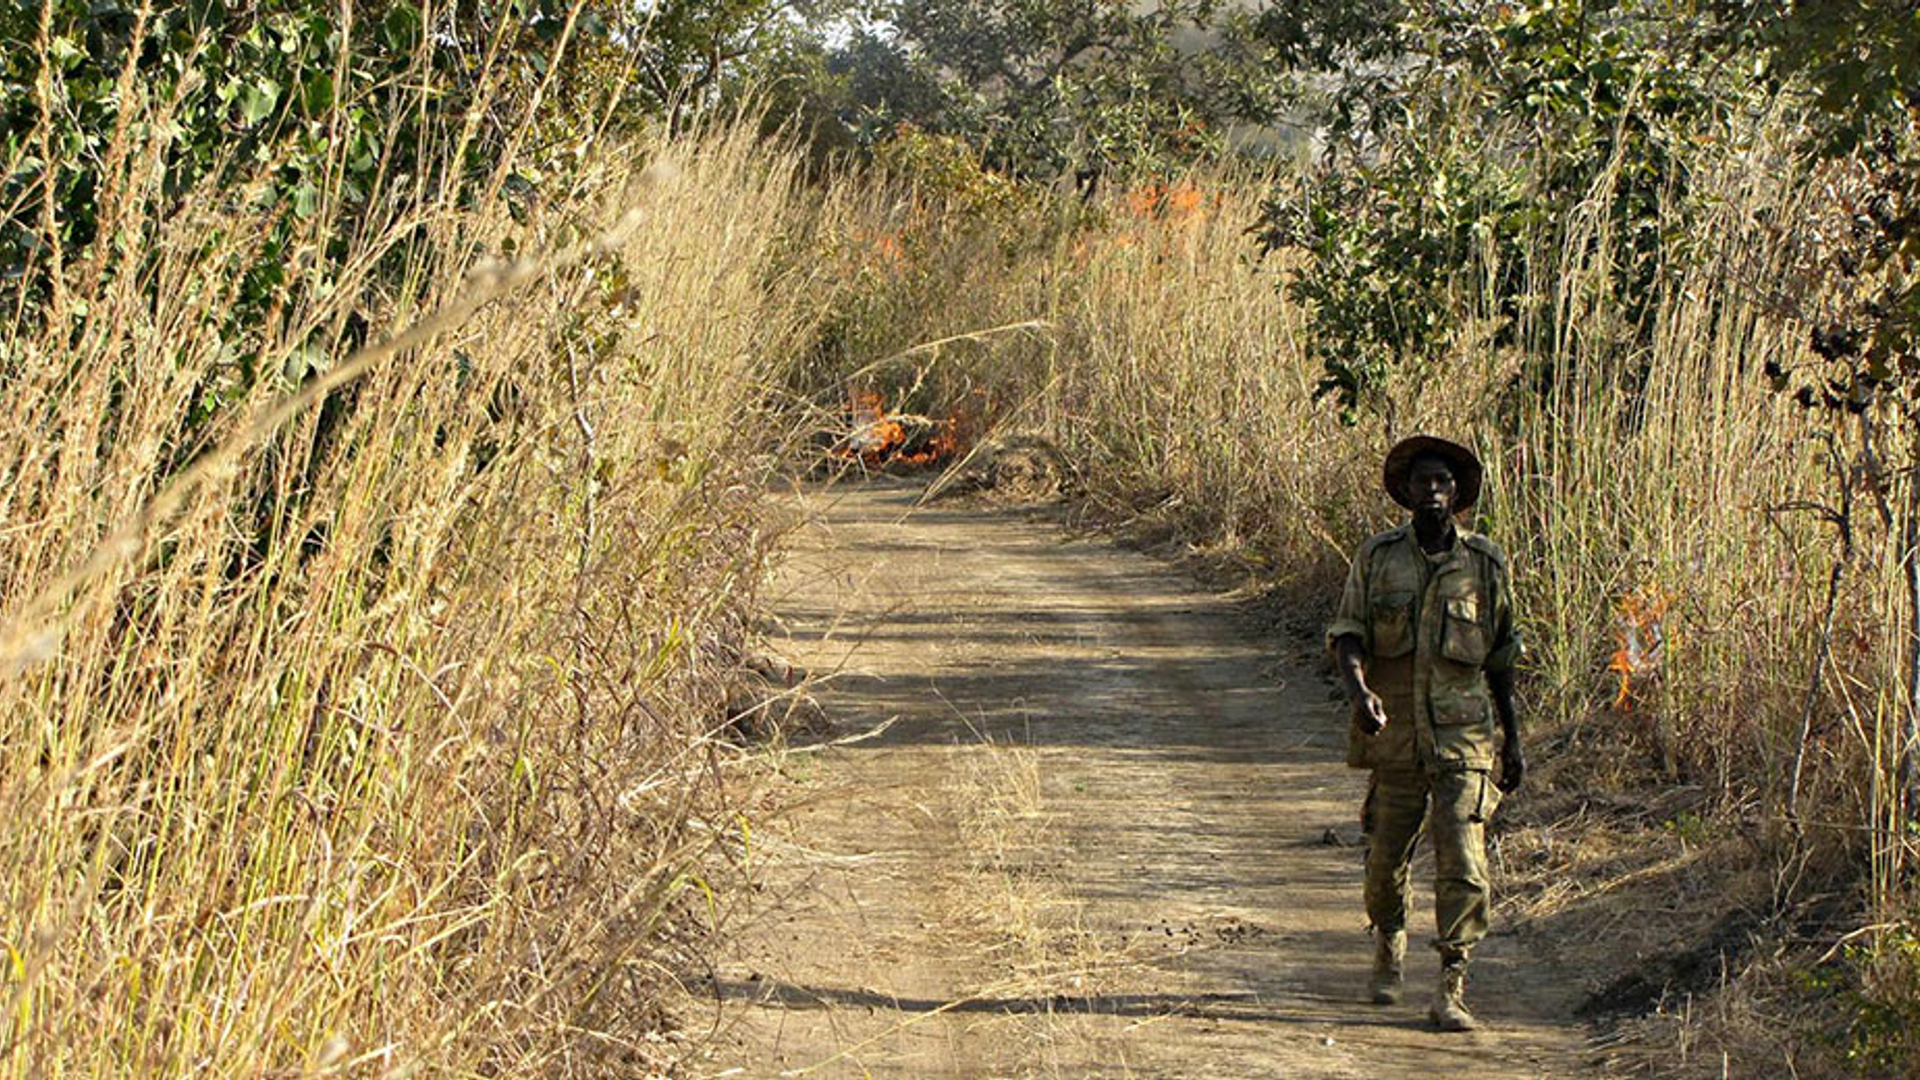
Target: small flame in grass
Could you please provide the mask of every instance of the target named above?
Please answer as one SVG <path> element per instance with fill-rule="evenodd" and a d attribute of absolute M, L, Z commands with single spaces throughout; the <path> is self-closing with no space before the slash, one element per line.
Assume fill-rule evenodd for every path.
<path fill-rule="evenodd" d="M 845 460 L 857 460 L 870 469 L 890 465 L 924 466 L 936 464 L 954 456 L 961 449 L 964 423 L 958 412 L 939 420 L 890 410 L 879 393 L 866 390 L 851 392 L 849 399 L 850 434 L 833 449 L 834 455 Z"/>
<path fill-rule="evenodd" d="M 1209 199 L 1199 187 L 1189 180 L 1170 183 L 1150 183 L 1126 192 L 1126 202 L 1128 209 L 1135 217 L 1143 220 L 1160 219 L 1182 224 L 1198 223 L 1207 216 Z"/>
<path fill-rule="evenodd" d="M 1613 703 L 1615 710 L 1631 711 L 1633 680 L 1650 678 L 1660 667 L 1669 638 L 1665 620 L 1674 598 L 1658 585 L 1649 584 L 1624 595 L 1616 602 L 1613 630 L 1616 648 L 1610 656 L 1607 669 L 1618 677 L 1618 691 Z"/>

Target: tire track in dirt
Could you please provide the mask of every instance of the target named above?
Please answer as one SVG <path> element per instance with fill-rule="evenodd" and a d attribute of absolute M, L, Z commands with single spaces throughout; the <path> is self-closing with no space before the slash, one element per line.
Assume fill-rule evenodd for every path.
<path fill-rule="evenodd" d="M 915 505 L 919 487 L 893 481 L 806 494 L 778 600 L 789 658 L 817 674 L 836 671 L 821 697 L 843 734 L 895 719 L 878 737 L 794 758 L 785 795 L 801 808 L 757 829 L 761 903 L 713 980 L 724 1031 L 698 1075 L 948 1077 L 1569 1077 L 1590 1075 L 1573 1011 L 1579 989 L 1502 924 L 1478 952 L 1468 997 L 1487 1029 L 1465 1036 L 1428 1032 L 1423 1007 L 1438 964 L 1430 949 L 1411 949 L 1408 1003 L 1387 1009 L 1361 1004 L 1369 949 L 1361 906 L 1356 812 L 1365 779 L 1340 765 L 1340 712 L 1304 646 L 1252 633 L 1234 605 L 1149 558 L 1066 533 L 1031 510 Z M 1430 868 L 1421 868 L 1415 928 L 1430 927 Z"/>

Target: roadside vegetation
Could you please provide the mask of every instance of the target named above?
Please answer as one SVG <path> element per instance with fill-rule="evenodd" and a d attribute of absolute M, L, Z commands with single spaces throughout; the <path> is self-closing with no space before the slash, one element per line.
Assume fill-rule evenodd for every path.
<path fill-rule="evenodd" d="M 787 425 L 766 390 L 815 317 L 793 235 L 804 230 L 797 155 L 767 149 L 741 127 L 619 137 L 534 107 L 540 70 L 560 70 L 556 42 L 497 40 L 499 92 L 462 93 L 403 6 L 376 20 L 364 49 L 276 69 L 296 49 L 326 50 L 354 32 L 327 13 L 247 12 L 195 28 L 184 13 L 49 4 L 7 26 L 43 65 L 6 103 L 38 120 L 11 130 L 4 338 L 4 629 L 0 809 L 14 825 L 0 844 L 0 1072 L 10 1076 L 323 1075 L 643 1075 L 674 1061 L 673 981 L 702 955 L 716 902 L 752 848 L 729 703 L 770 544 L 759 497 Z M 519 160 L 564 162 L 535 191 Z"/>
<path fill-rule="evenodd" d="M 1393 520 L 1374 469 L 1393 437 L 1427 429 L 1471 440 L 1491 469 L 1479 523 L 1515 555 L 1531 653 L 1525 693 L 1538 782 L 1509 815 L 1504 867 L 1519 909 L 1614 965 L 1595 1007 L 1628 1018 L 1617 1061 L 1667 1073 L 1903 1075 L 1920 1055 L 1913 835 L 1920 812 L 1920 439 L 1915 24 L 1890 4 L 1705 5 L 1683 24 L 1630 5 L 1509 5 L 1472 15 L 1393 5 L 1297 5 L 1230 18 L 1191 63 L 1208 4 L 1080 21 L 1046 5 L 901 4 L 888 24 L 837 7 L 506 4 L 466 20 L 414 8 L 46 3 L 5 12 L 0 366 L 8 420 L 0 528 L 0 806 L 17 825 L 0 844 L 0 1062 L 9 1076 L 233 1073 L 584 1075 L 668 1066 L 672 991 L 752 853 L 751 772 L 731 749 L 758 582 L 777 543 L 764 514 L 768 484 L 847 401 L 948 418 L 969 435 L 1036 431 L 1060 447 L 1085 506 L 1230 562 L 1313 623 L 1358 539 Z M 1631 947 L 1690 959 L 1661 969 L 1580 928 L 1619 899 L 1667 913 Z M 1236 124 L 1318 131 L 1236 152 Z"/>

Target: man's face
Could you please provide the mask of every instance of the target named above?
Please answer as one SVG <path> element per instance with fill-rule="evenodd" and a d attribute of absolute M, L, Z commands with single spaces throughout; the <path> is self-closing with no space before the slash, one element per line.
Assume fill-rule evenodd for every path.
<path fill-rule="evenodd" d="M 1451 515 L 1457 494 L 1456 479 L 1445 461 L 1436 457 L 1421 457 L 1413 462 L 1409 470 L 1407 482 L 1407 493 L 1415 514 L 1434 520 L 1442 520 Z"/>

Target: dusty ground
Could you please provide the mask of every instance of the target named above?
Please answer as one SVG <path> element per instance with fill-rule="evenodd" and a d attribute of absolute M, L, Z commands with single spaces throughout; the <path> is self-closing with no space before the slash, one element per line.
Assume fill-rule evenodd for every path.
<path fill-rule="evenodd" d="M 1211 595 L 1162 563 L 1066 532 L 1036 511 L 940 505 L 914 509 L 920 488 L 898 481 L 809 493 L 778 601 L 788 658 L 829 680 L 821 695 L 840 739 L 892 721 L 876 736 L 791 756 L 783 794 L 800 809 L 755 826 L 752 858 L 765 891 L 706 990 L 723 1003 L 712 1055 L 693 1075 L 941 1077 L 1560 1077 L 1594 1075 L 1573 1010 L 1581 991 L 1535 945 L 1498 928 L 1477 954 L 1469 995 L 1485 1030 L 1448 1037 L 1426 1030 L 1424 1002 L 1438 964 L 1417 935 L 1407 1004 L 1383 1009 L 1361 1004 L 1369 948 L 1359 904 L 1358 804 L 1364 777 L 1340 766 L 1340 714 L 1309 646 L 1255 634 L 1230 597 Z M 1430 864 L 1422 863 L 1415 929 L 1430 927 Z"/>

